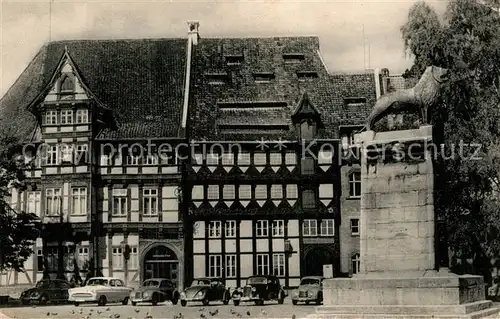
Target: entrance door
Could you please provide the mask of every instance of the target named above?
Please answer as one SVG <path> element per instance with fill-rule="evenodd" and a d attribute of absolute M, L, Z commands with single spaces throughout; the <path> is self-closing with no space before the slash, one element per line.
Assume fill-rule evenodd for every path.
<path fill-rule="evenodd" d="M 144 259 L 144 267 L 143 280 L 154 278 L 164 278 L 171 279 L 174 284 L 178 287 L 178 271 L 179 267 L 177 257 L 175 253 L 170 249 L 164 246 L 157 246 L 148 251 Z"/>
<path fill-rule="evenodd" d="M 313 248 L 306 254 L 305 259 L 305 272 L 304 276 L 323 276 L 323 265 L 328 264 L 334 264 L 334 260 L 333 255 L 328 249 L 320 247 L 316 247 L 318 248 Z"/>

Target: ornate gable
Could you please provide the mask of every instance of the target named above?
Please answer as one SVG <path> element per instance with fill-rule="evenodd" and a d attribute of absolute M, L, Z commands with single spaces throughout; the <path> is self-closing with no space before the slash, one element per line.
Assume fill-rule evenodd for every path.
<path fill-rule="evenodd" d="M 294 123 L 300 123 L 306 120 L 314 120 L 318 125 L 321 121 L 320 119 L 321 115 L 317 108 L 312 104 L 306 92 L 305 91 L 297 107 L 291 116 Z"/>

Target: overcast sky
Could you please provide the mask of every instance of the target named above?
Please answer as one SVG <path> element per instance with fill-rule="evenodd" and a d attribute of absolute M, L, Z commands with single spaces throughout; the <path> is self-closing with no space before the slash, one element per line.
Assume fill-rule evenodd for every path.
<path fill-rule="evenodd" d="M 320 38 L 321 51 L 330 72 L 354 72 L 367 68 L 388 67 L 392 73 L 401 73 L 411 64 L 411 60 L 405 57 L 399 28 L 406 21 L 408 10 L 418 0 L 352 0 L 296 1 L 280 0 L 258 1 L 174 0 L 170 1 L 84 0 L 53 0 L 51 11 L 49 0 L 0 0 L 1 6 L 0 24 L 1 32 L 0 97 L 9 88 L 43 44 L 49 40 L 84 39 L 157 38 L 185 37 L 187 33 L 187 20 L 200 20 L 200 37 L 237 37 L 314 35 Z M 446 0 L 426 1 L 440 13 L 444 12 Z"/>

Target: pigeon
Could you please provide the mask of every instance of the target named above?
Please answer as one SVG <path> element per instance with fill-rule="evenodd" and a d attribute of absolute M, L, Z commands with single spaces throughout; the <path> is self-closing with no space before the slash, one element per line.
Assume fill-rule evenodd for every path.
<path fill-rule="evenodd" d="M 200 313 L 200 318 L 205 318 L 206 316 L 202 313 L 201 315 Z"/>
<path fill-rule="evenodd" d="M 250 311 L 247 311 L 246 313 L 249 317 L 251 315 Z"/>
<path fill-rule="evenodd" d="M 230 313 L 234 315 L 236 313 L 234 309 L 232 307 L 230 310 Z"/>
<path fill-rule="evenodd" d="M 219 312 L 217 308 L 214 312 L 210 312 L 209 310 L 209 312 L 211 316 L 216 316 L 218 313 Z"/>
<path fill-rule="evenodd" d="M 50 312 L 46 312 L 48 313 L 45 315 L 50 316 Z"/>
<path fill-rule="evenodd" d="M 32 305 L 32 308 L 36 308 L 36 306 L 34 305 Z"/>
<path fill-rule="evenodd" d="M 178 318 L 181 319 L 185 318 L 183 317 L 185 316 L 181 313 L 180 312 Z"/>
<path fill-rule="evenodd" d="M 135 312 L 138 313 L 140 312 L 140 309 L 139 308 L 135 308 Z"/>
<path fill-rule="evenodd" d="M 296 317 L 294 313 L 292 316 L 292 319 L 295 319 Z"/>
<path fill-rule="evenodd" d="M 97 310 L 97 314 L 101 314 L 102 312 L 99 310 Z"/>
<path fill-rule="evenodd" d="M 199 308 L 198 312 L 199 310 L 199 312 L 203 312 L 206 310 L 203 308 Z"/>
<path fill-rule="evenodd" d="M 73 310 L 72 309 L 71 314 L 75 314 L 75 311 Z"/>
<path fill-rule="evenodd" d="M 147 312 L 145 317 L 146 319 L 153 318 L 152 315 L 149 314 L 149 312 Z"/>
<path fill-rule="evenodd" d="M 119 314 L 115 314 L 114 317 L 115 318 L 120 318 L 120 315 Z"/>
<path fill-rule="evenodd" d="M 110 310 L 109 306 L 107 309 L 106 307 L 106 311 L 110 311 Z"/>
<path fill-rule="evenodd" d="M 262 316 L 266 316 L 267 314 L 267 312 L 263 309 L 261 309 L 261 314 Z"/>

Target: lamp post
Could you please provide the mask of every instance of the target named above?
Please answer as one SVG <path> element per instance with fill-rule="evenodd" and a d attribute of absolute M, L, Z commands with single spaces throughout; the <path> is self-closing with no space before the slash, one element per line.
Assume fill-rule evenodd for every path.
<path fill-rule="evenodd" d="M 128 285 L 128 261 L 130 258 L 130 254 L 131 250 L 129 245 L 124 241 L 122 241 L 121 244 L 122 251 L 124 259 L 124 277 L 125 285 Z"/>

